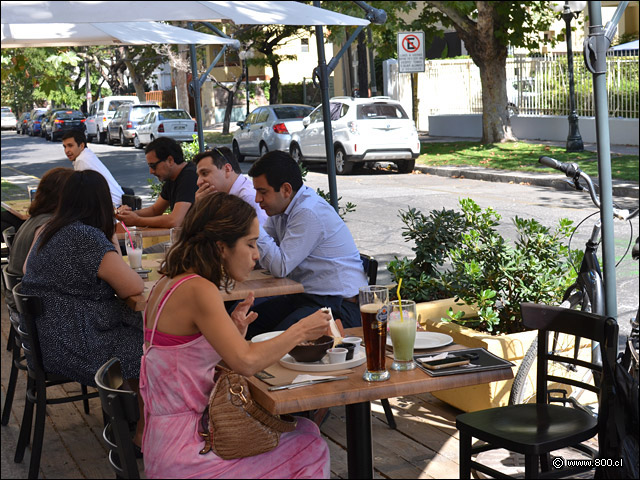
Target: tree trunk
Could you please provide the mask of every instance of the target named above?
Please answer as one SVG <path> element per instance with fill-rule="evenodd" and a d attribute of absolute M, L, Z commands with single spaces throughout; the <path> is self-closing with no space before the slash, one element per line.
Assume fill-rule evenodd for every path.
<path fill-rule="evenodd" d="M 507 113 L 507 106 L 508 102 L 506 88 L 506 57 L 501 58 L 489 58 L 483 64 L 478 64 L 480 71 L 482 86 L 482 103 L 483 107 L 482 126 L 482 136 L 481 143 L 485 144 L 494 143 L 500 143 L 517 140 L 513 134 L 511 128 L 510 119 Z"/>
<path fill-rule="evenodd" d="M 228 135 L 230 126 L 231 116 L 234 102 L 235 92 L 234 90 L 228 90 L 227 102 L 224 116 L 222 134 L 224 135 Z"/>
<path fill-rule="evenodd" d="M 178 95 L 177 100 L 179 108 L 182 109 L 191 114 L 190 110 L 189 99 L 187 84 L 187 71 L 183 71 L 178 69 L 174 69 L 174 77 L 176 81 L 177 93 Z M 187 52 L 188 47 L 185 45 L 179 45 L 178 47 L 179 65 L 188 65 Z"/>
<path fill-rule="evenodd" d="M 358 84 L 359 94 L 361 98 L 369 98 L 369 88 L 367 70 L 367 56 L 365 35 L 364 30 L 360 32 L 358 39 L 357 49 L 358 65 Z"/>
<path fill-rule="evenodd" d="M 273 61 L 270 65 L 272 69 L 273 75 L 270 80 L 269 103 L 271 105 L 281 103 L 279 100 L 280 91 L 279 87 L 280 79 L 279 74 L 278 63 Z"/>

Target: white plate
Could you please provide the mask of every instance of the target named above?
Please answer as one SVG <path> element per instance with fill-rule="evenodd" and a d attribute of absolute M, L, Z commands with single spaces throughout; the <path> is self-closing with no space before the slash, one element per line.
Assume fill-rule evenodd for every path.
<path fill-rule="evenodd" d="M 436 348 L 448 345 L 453 343 L 453 339 L 450 335 L 434 332 L 427 332 L 417 331 L 414 347 L 415 350 Z M 387 345 L 392 346 L 390 335 L 387 335 Z"/>
<path fill-rule="evenodd" d="M 363 351 L 351 359 L 340 363 L 329 363 L 328 356 L 327 354 L 320 362 L 298 362 L 289 355 L 285 355 L 279 362 L 283 367 L 293 370 L 309 372 L 325 372 L 339 370 L 354 367 L 363 364 L 366 360 L 366 353 Z"/>
<path fill-rule="evenodd" d="M 251 340 L 251 342 L 255 343 L 264 341 L 269 340 L 279 335 L 285 331 L 271 331 L 273 332 L 268 332 L 254 336 Z"/>

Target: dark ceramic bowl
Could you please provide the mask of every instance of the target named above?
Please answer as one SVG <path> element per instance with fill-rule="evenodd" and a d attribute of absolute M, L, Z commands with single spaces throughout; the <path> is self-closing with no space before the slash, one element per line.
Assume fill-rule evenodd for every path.
<path fill-rule="evenodd" d="M 335 346 L 335 348 L 343 348 L 347 349 L 347 353 L 346 358 L 347 361 L 353 359 L 354 354 L 355 346 L 354 344 L 347 343 L 343 343 Z"/>
<path fill-rule="evenodd" d="M 322 359 L 326 353 L 327 350 L 333 346 L 333 337 L 326 335 L 324 335 L 313 341 L 312 345 L 298 345 L 292 349 L 289 353 L 297 362 L 316 362 Z"/>

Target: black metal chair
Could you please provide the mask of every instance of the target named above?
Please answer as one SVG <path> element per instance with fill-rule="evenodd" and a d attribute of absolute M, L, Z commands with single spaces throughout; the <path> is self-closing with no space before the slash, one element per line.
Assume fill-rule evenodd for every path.
<path fill-rule="evenodd" d="M 12 226 L 2 231 L 3 240 L 6 246 L 6 259 L 5 256 L 5 252 L 2 253 L 2 261 L 3 269 L 8 263 L 10 254 L 13 243 L 16 233 L 16 229 Z M 10 331 L 7 344 L 7 350 L 10 351 L 13 347 L 15 336 L 15 332 L 13 328 L 10 328 Z M 12 295 L 11 291 L 10 291 L 12 287 L 7 286 L 3 275 L 2 280 L 2 289 L 5 299 L 8 295 Z"/>
<path fill-rule="evenodd" d="M 603 373 L 602 367 L 591 362 L 574 359 L 572 355 L 562 356 L 549 351 L 549 332 L 558 332 L 599 342 L 603 353 L 613 366 L 617 353 L 618 326 L 614 319 L 558 307 L 525 303 L 521 305 L 524 325 L 528 328 L 538 330 L 537 386 L 536 403 L 506 406 L 458 415 L 456 425 L 460 433 L 460 478 L 470 478 L 471 469 L 499 478 L 510 478 L 503 473 L 471 459 L 474 454 L 498 448 L 502 448 L 525 455 L 525 478 L 551 478 L 566 477 L 591 468 L 585 467 L 569 469 L 551 469 L 550 452 L 568 447 L 572 447 L 593 454 L 589 447 L 581 444 L 598 434 L 598 418 L 566 397 L 564 390 L 548 388 L 548 382 L 582 388 L 601 394 L 600 388 L 587 382 L 563 377 L 549 371 L 549 362 L 558 362 L 588 368 L 595 372 Z M 472 437 L 482 440 L 482 444 L 472 448 Z"/>
<path fill-rule="evenodd" d="M 10 417 L 18 376 L 19 370 L 27 371 L 26 360 L 22 352 L 20 337 L 17 335 L 16 330 L 19 326 L 19 321 L 18 312 L 7 304 L 11 324 L 10 329 L 9 341 L 12 345 L 7 345 L 7 349 L 12 351 L 12 362 L 2 415 L 1 424 L 4 426 L 8 424 Z M 7 295 L 12 295 L 13 288 L 21 281 L 22 277 L 8 273 L 6 264 L 2 269 L 2 275 L 4 283 L 7 289 Z"/>
<path fill-rule="evenodd" d="M 22 318 L 22 322 L 17 329 L 27 361 L 27 367 L 28 375 L 24 411 L 14 460 L 17 464 L 22 461 L 26 447 L 30 442 L 34 405 L 36 409 L 36 414 L 31 451 L 31 457 L 28 478 L 37 478 L 39 470 L 46 416 L 46 405 L 83 401 L 85 413 L 89 414 L 89 404 L 87 400 L 98 397 L 98 392 L 88 393 L 86 385 L 81 385 L 82 394 L 55 398 L 47 398 L 47 387 L 75 382 L 68 378 L 46 372 L 43 364 L 39 339 L 35 322 L 35 318 L 42 314 L 42 302 L 39 296 L 31 295 L 25 295 L 21 293 L 21 282 L 13 290 L 16 307 Z"/>
<path fill-rule="evenodd" d="M 99 369 L 95 376 L 95 380 L 100 396 L 102 407 L 106 418 L 103 438 L 109 450 L 109 461 L 118 478 L 138 479 L 140 476 L 136 460 L 134 446 L 132 441 L 129 427 L 137 422 L 140 416 L 137 394 L 127 388 L 126 382 L 123 377 L 119 358 L 112 358 Z"/>
<path fill-rule="evenodd" d="M 378 262 L 375 258 L 361 253 L 360 256 L 369 285 L 375 285 L 377 280 Z M 388 399 L 381 399 L 381 401 L 389 427 L 396 430 L 397 426 Z"/>

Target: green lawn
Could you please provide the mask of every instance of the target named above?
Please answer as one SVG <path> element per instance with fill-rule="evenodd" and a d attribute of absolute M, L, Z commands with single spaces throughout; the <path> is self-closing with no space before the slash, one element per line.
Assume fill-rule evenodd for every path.
<path fill-rule="evenodd" d="M 482 145 L 478 142 L 454 142 L 450 143 L 423 143 L 421 147 L 421 156 L 416 160 L 418 164 L 434 166 L 445 165 L 468 165 L 496 169 L 557 173 L 553 170 L 538 164 L 538 158 L 543 155 L 549 156 L 563 162 L 575 162 L 579 164 L 581 169 L 591 176 L 597 177 L 597 153 L 588 151 L 572 153 L 567 153 L 564 147 L 518 142 L 499 144 Z M 612 153 L 611 158 L 612 178 L 617 179 L 639 182 L 639 157 L 635 155 L 621 155 Z"/>
<path fill-rule="evenodd" d="M 217 145 L 225 144 L 229 144 L 232 142 L 233 134 L 229 134 L 225 135 L 219 132 L 204 132 L 204 142 L 207 144 L 219 144 Z"/>
<path fill-rule="evenodd" d="M 1 184 L 1 197 L 3 201 L 22 199 L 28 199 L 28 193 L 26 188 L 13 184 L 2 179 Z"/>

